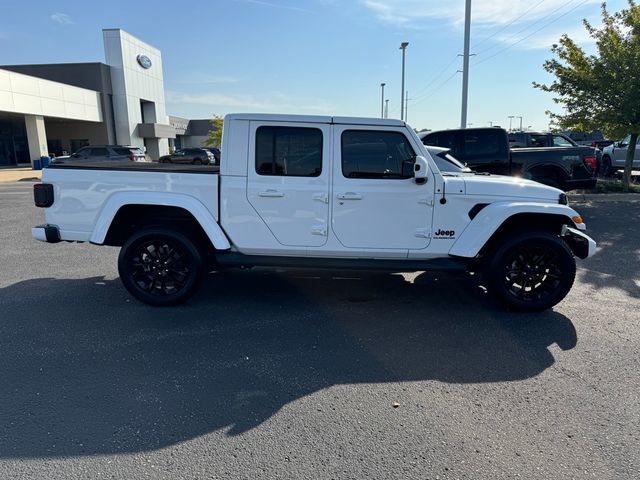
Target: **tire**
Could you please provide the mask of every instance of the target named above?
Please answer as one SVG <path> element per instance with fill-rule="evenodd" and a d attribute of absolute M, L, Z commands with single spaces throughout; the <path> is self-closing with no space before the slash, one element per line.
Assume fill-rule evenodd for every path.
<path fill-rule="evenodd" d="M 189 237 L 169 229 L 159 228 L 149 228 L 137 232 L 126 241 L 120 252 L 118 260 L 118 268 L 121 280 L 127 290 L 137 299 L 147 304 L 155 306 L 168 306 L 183 303 L 193 295 L 200 285 L 204 271 L 204 261 L 198 247 Z"/>
<path fill-rule="evenodd" d="M 558 303 L 567 295 L 573 284 L 576 272 L 575 259 L 568 245 L 559 237 L 550 233 L 533 231 L 517 234 L 500 244 L 489 259 L 485 273 L 489 288 L 501 302 L 516 310 L 525 311 L 541 311 L 552 307 Z"/>
<path fill-rule="evenodd" d="M 192 163 L 194 165 L 202 165 L 202 160 L 199 158 L 195 158 Z"/>
<path fill-rule="evenodd" d="M 602 157 L 602 175 L 605 177 L 609 177 L 613 175 L 614 171 L 613 167 L 612 166 L 611 158 L 607 155 L 606 155 Z"/>
<path fill-rule="evenodd" d="M 562 189 L 562 187 L 561 183 L 558 179 L 558 178 L 554 176 L 549 176 L 551 177 L 542 177 L 532 179 L 534 180 L 545 185 L 547 185 L 555 188 Z"/>

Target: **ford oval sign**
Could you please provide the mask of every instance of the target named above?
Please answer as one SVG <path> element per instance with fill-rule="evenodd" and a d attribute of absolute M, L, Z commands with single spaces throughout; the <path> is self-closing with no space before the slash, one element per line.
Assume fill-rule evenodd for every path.
<path fill-rule="evenodd" d="M 141 54 L 137 56 L 137 61 L 141 67 L 145 69 L 149 69 L 152 65 L 150 58 L 145 55 Z"/>

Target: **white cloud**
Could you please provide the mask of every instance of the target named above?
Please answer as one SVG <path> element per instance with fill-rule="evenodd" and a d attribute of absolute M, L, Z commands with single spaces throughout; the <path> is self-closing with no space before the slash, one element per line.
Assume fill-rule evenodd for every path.
<path fill-rule="evenodd" d="M 443 19 L 456 24 L 464 21 L 464 14 L 465 2 L 461 0 L 454 2 L 438 0 L 360 0 L 363 5 L 374 13 L 380 21 L 391 24 L 405 26 L 415 26 L 428 19 Z M 559 14 L 566 10 L 561 7 L 569 9 L 579 5 L 585 0 L 572 0 L 568 4 L 567 0 L 546 0 L 539 3 L 534 0 L 472 0 L 472 20 L 474 27 L 481 26 L 501 26 L 515 21 L 522 24 L 540 19 L 557 10 Z M 587 0 L 585 4 L 601 2 L 599 0 Z M 524 12 L 528 12 L 522 18 L 518 19 Z"/>
<path fill-rule="evenodd" d="M 205 105 L 224 109 L 229 108 L 237 111 L 241 109 L 259 112 L 288 113 L 290 112 L 305 113 L 328 114 L 335 109 L 333 105 L 321 99 L 294 97 L 277 92 L 259 97 L 241 94 L 233 95 L 214 93 L 203 93 L 205 94 L 168 91 L 165 96 L 168 103 L 176 104 Z"/>
<path fill-rule="evenodd" d="M 69 25 L 74 23 L 71 18 L 70 15 L 63 13 L 55 13 L 50 16 L 50 17 L 53 21 L 62 25 Z"/>

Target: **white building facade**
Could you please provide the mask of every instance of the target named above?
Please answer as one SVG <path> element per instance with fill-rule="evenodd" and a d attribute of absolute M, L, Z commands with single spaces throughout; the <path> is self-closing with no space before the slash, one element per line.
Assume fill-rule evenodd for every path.
<path fill-rule="evenodd" d="M 176 137 L 176 128 L 170 124 L 166 110 L 161 51 L 121 29 L 104 29 L 103 34 L 105 63 L 80 63 L 0 66 L 0 166 L 30 163 L 42 156 L 71 153 L 86 145 L 120 144 L 144 147 L 153 161 L 169 152 L 169 140 L 173 144 Z M 178 133 L 184 135 L 186 128 Z M 191 143 L 187 137 L 184 143 Z"/>

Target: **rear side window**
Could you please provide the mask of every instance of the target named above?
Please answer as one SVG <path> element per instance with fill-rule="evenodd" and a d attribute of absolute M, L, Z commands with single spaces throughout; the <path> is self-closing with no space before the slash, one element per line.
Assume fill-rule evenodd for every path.
<path fill-rule="evenodd" d="M 547 145 L 547 136 L 545 135 L 537 135 L 533 134 L 530 136 L 531 140 L 531 146 L 534 147 L 546 147 Z"/>
<path fill-rule="evenodd" d="M 132 153 L 136 153 L 135 150 L 126 148 L 118 147 L 117 147 L 113 149 L 116 154 L 119 155 L 125 155 L 127 156 Z"/>
<path fill-rule="evenodd" d="M 413 165 L 415 161 L 415 152 L 404 135 L 399 132 L 347 130 L 342 133 L 341 142 L 342 172 L 346 178 L 369 178 L 392 179 L 403 179 L 413 177 Z"/>
<path fill-rule="evenodd" d="M 256 132 L 256 172 L 261 175 L 293 176 L 312 177 L 319 176 L 322 171 L 322 152 L 323 138 L 322 131 L 316 128 L 294 127 L 264 126 L 258 128 Z"/>
<path fill-rule="evenodd" d="M 437 146 L 450 149 L 455 151 L 455 137 L 454 132 L 440 132 L 436 133 L 430 134 L 423 138 L 423 144 L 428 145 Z"/>
<path fill-rule="evenodd" d="M 108 150 L 105 148 L 92 148 L 90 154 L 92 156 L 108 156 L 109 154 Z"/>
<path fill-rule="evenodd" d="M 495 130 L 467 131 L 462 131 L 463 145 L 463 153 L 462 158 L 470 160 L 477 158 L 498 157 L 507 155 L 507 142 L 503 130 Z"/>

